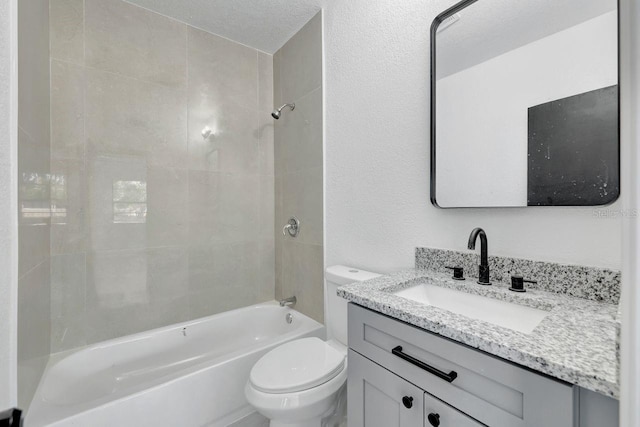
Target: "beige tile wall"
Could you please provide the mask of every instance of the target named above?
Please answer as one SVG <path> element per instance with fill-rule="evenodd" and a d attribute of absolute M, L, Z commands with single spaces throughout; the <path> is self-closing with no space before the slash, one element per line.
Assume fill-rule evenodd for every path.
<path fill-rule="evenodd" d="M 274 55 L 274 98 L 277 105 L 294 102 L 296 106 L 294 111 L 285 110 L 275 126 L 275 165 L 276 199 L 275 231 L 276 245 L 276 298 L 282 298 L 294 295 L 298 298 L 297 309 L 319 321 L 323 321 L 324 280 L 323 237 L 323 121 L 322 86 L 322 52 L 321 13 L 318 13 Z M 297 238 L 283 237 L 281 231 L 290 216 L 296 216 L 301 222 L 301 232 Z"/>
<path fill-rule="evenodd" d="M 28 408 L 49 356 L 51 328 L 50 303 L 50 204 L 49 195 L 50 154 L 49 59 L 49 13 L 48 0 L 18 1 L 19 37 L 19 74 L 18 187 L 18 219 L 19 272 L 18 291 L 18 405 L 24 409 Z"/>
<path fill-rule="evenodd" d="M 51 0 L 51 170 L 58 184 L 52 200 L 60 214 L 54 217 L 51 233 L 51 352 L 56 352 L 87 344 L 274 299 L 274 127 L 270 115 L 273 98 L 273 57 L 118 0 Z M 116 214 L 123 203 L 147 209 L 146 217 L 124 219 Z M 136 183 L 134 191 L 122 193 L 122 182 Z M 200 134 L 206 125 L 215 132 L 207 141 Z"/>

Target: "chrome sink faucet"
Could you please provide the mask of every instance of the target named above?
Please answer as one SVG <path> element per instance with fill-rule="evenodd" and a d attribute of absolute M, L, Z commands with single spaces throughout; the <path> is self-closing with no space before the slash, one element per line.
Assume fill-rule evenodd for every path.
<path fill-rule="evenodd" d="M 280 306 L 283 307 L 288 306 L 292 307 L 296 305 L 297 299 L 295 296 L 291 296 L 293 297 L 286 298 L 279 301 Z"/>
<path fill-rule="evenodd" d="M 481 261 L 479 267 L 479 273 L 478 284 L 485 285 L 490 285 L 490 271 L 488 263 L 488 247 L 487 238 L 486 234 L 482 228 L 475 228 L 471 233 L 469 238 L 468 245 L 468 249 L 475 250 L 476 242 L 478 236 L 480 237 L 481 247 Z"/>

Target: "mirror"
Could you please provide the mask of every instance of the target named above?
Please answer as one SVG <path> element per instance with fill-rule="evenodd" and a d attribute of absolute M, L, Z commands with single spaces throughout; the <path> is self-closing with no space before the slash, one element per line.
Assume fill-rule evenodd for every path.
<path fill-rule="evenodd" d="M 431 27 L 431 202 L 438 207 L 598 206 L 613 203 L 619 194 L 618 4 L 616 0 L 523 0 L 515 2 L 500 0 L 465 0 L 439 15 Z"/>

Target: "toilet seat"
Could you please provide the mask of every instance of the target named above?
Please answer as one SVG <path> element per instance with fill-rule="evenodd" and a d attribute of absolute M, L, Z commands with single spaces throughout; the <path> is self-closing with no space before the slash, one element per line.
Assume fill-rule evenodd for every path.
<path fill-rule="evenodd" d="M 261 392 L 277 394 L 300 392 L 314 388 L 331 380 L 344 370 L 346 355 L 318 338 L 312 337 L 288 342 L 272 350 L 264 356 L 256 363 L 251 371 L 249 381 L 252 387 Z"/>

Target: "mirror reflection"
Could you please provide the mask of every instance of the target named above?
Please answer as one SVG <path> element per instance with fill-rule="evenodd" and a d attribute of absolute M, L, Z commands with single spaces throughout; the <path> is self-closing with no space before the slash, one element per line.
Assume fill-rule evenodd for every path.
<path fill-rule="evenodd" d="M 461 3 L 438 17 L 432 29 L 432 202 L 440 207 L 592 206 L 609 204 L 617 199 L 619 192 L 618 43 L 617 4 L 615 0 L 527 0 L 507 5 L 501 0 L 470 0 Z"/>

